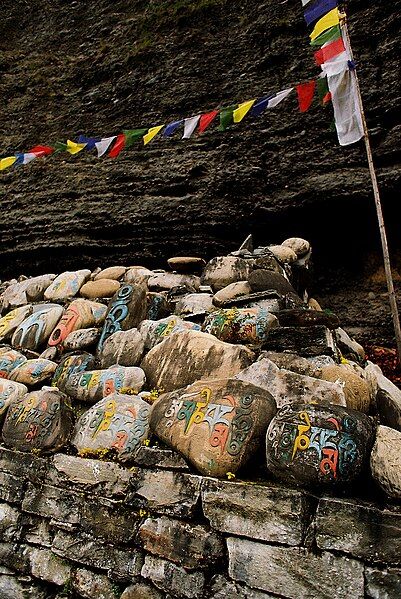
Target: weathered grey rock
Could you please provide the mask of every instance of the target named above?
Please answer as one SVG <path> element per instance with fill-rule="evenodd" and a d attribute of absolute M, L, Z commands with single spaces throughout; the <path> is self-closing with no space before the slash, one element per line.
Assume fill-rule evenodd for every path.
<path fill-rule="evenodd" d="M 62 524 L 67 527 L 79 524 L 82 518 L 82 514 L 84 507 L 83 495 L 45 484 L 40 486 L 29 483 L 27 487 L 22 504 L 23 511 L 32 514 L 51 519 Z"/>
<path fill-rule="evenodd" d="M 151 447 L 143 446 L 139 448 L 135 458 L 135 464 L 136 464 L 145 468 L 156 468 L 176 470 L 185 471 L 189 471 L 189 467 L 187 463 L 179 453 L 168 449 L 162 449 L 158 447 Z"/>
<path fill-rule="evenodd" d="M 0 503 L 0 537 L 2 541 L 14 541 L 18 539 L 20 532 L 19 527 L 20 529 L 20 515 L 19 511 L 10 505 L 4 503 Z"/>
<path fill-rule="evenodd" d="M 38 358 L 36 359 L 28 360 L 10 372 L 10 379 L 19 383 L 27 385 L 34 385 L 42 382 L 52 377 L 57 367 L 57 363 L 43 358 Z"/>
<path fill-rule="evenodd" d="M 0 319 L 0 342 L 4 342 L 5 340 L 10 339 L 12 335 L 18 326 L 32 313 L 33 308 L 31 304 L 25 305 L 10 311 L 10 312 Z"/>
<path fill-rule="evenodd" d="M 0 597 L 7 599 L 47 599 L 48 594 L 44 591 L 37 588 L 33 588 L 29 581 L 19 580 L 15 576 L 5 575 L 0 575 Z"/>
<path fill-rule="evenodd" d="M 364 595 L 363 563 L 344 557 L 338 557 L 326 552 L 316 555 L 302 548 L 292 548 L 272 546 L 254 542 L 244 539 L 229 537 L 227 541 L 229 556 L 229 574 L 233 579 L 253 587 L 285 597 L 302 597 L 302 599 L 322 599 L 322 597 L 334 597 L 338 599 L 363 599 Z"/>
<path fill-rule="evenodd" d="M 133 266 L 127 268 L 126 272 L 123 278 L 124 281 L 130 284 L 141 284 L 146 283 L 149 278 L 154 275 L 153 271 L 141 266 Z"/>
<path fill-rule="evenodd" d="M 11 374 L 13 370 L 25 363 L 27 359 L 24 355 L 17 351 L 7 346 L 0 348 L 0 378 L 9 379 Z"/>
<path fill-rule="evenodd" d="M 202 328 L 204 331 L 215 336 L 222 341 L 233 343 L 245 343 L 258 345 L 262 343 L 268 338 L 270 330 L 278 326 L 278 321 L 276 317 L 262 308 L 233 308 L 229 309 L 221 309 L 215 312 L 206 318 Z"/>
<path fill-rule="evenodd" d="M 40 301 L 43 297 L 43 293 L 56 277 L 53 273 L 48 275 L 43 275 L 22 281 L 9 286 L 1 296 L 2 310 L 9 310 L 26 304 L 32 301 Z M 27 293 L 28 292 L 29 299 L 28 300 Z"/>
<path fill-rule="evenodd" d="M 149 432 L 149 414 L 150 406 L 137 396 L 125 395 L 114 393 L 106 397 L 97 403 L 80 417 L 76 424 L 71 442 L 80 455 L 102 455 L 106 452 L 114 450 L 120 462 L 132 461 L 137 450 L 148 436 Z"/>
<path fill-rule="evenodd" d="M 82 597 L 86 599 L 112 599 L 115 595 L 115 588 L 106 575 L 89 571 L 82 568 L 77 568 L 73 573 L 71 579 L 73 589 Z"/>
<path fill-rule="evenodd" d="M 349 484 L 359 476 L 372 445 L 374 428 L 371 420 L 362 413 L 338 406 L 316 406 L 309 404 L 293 404 L 281 408 L 271 422 L 268 429 L 266 439 L 267 467 L 277 478 L 304 486 L 325 486 L 332 487 L 342 484 Z"/>
<path fill-rule="evenodd" d="M 239 281 L 230 284 L 216 292 L 213 298 L 213 304 L 218 307 L 221 307 L 225 305 L 225 303 L 232 301 L 240 297 L 248 295 L 253 292 L 252 291 L 248 281 Z"/>
<path fill-rule="evenodd" d="M 120 598 L 121 599 L 164 599 L 165 595 L 161 594 L 158 590 L 151 586 L 142 582 L 138 582 L 132 585 L 131 585 L 125 589 Z"/>
<path fill-rule="evenodd" d="M 307 254 L 311 250 L 310 243 L 306 240 L 301 238 L 293 237 L 294 238 L 289 238 L 282 242 L 281 246 L 283 246 L 292 249 L 296 254 L 298 259 Z"/>
<path fill-rule="evenodd" d="M 294 289 L 287 279 L 280 274 L 273 271 L 259 268 L 251 272 L 248 279 L 252 292 L 260 292 L 269 290 L 273 290 L 283 296 L 289 293 L 295 294 L 296 293 Z"/>
<path fill-rule="evenodd" d="M 200 279 L 198 276 L 188 274 L 184 274 L 159 272 L 160 273 L 152 273 L 152 276 L 148 278 L 147 283 L 149 290 L 153 291 L 170 290 L 176 287 L 185 287 L 190 290 L 195 291 L 199 291 Z"/>
<path fill-rule="evenodd" d="M 335 314 L 309 309 L 289 309 L 280 311 L 277 315 L 280 325 L 284 327 L 290 326 L 299 326 L 303 327 L 321 325 L 325 326 L 330 329 L 336 329 L 339 325 L 339 319 Z"/>
<path fill-rule="evenodd" d="M 233 256 L 215 257 L 207 264 L 203 272 L 202 279 L 202 284 L 211 286 L 214 292 L 218 291 L 230 284 L 239 281 L 243 281 L 247 280 L 252 267 L 249 261 Z"/>
<path fill-rule="evenodd" d="M 98 352 L 101 352 L 105 341 L 110 335 L 118 331 L 134 328 L 145 318 L 146 312 L 146 295 L 147 289 L 144 284 L 132 285 L 134 284 L 124 284 L 110 301 L 104 325 L 98 345 Z"/>
<path fill-rule="evenodd" d="M 68 335 L 75 330 L 96 326 L 103 324 L 106 314 L 107 308 L 103 304 L 83 299 L 77 299 L 70 303 L 64 312 L 60 320 L 50 336 L 48 343 L 50 347 L 62 346 Z"/>
<path fill-rule="evenodd" d="M 336 338 L 337 343 L 344 357 L 350 359 L 355 359 L 363 363 L 366 357 L 365 352 L 362 346 L 353 339 L 341 328 L 337 328 L 335 332 Z"/>
<path fill-rule="evenodd" d="M 103 298 L 109 298 L 113 296 L 120 288 L 120 284 L 117 280 L 111 279 L 101 278 L 97 278 L 93 281 L 89 281 L 84 284 L 81 288 L 79 292 L 82 297 L 90 299 Z"/>
<path fill-rule="evenodd" d="M 169 315 L 171 311 L 168 303 L 166 297 L 166 292 L 148 292 L 146 295 L 146 305 L 147 303 L 146 318 L 148 320 L 159 320 Z"/>
<path fill-rule="evenodd" d="M 184 569 L 172 563 L 153 556 L 147 555 L 141 573 L 143 577 L 151 580 L 154 585 L 162 591 L 171 593 L 173 597 L 184 597 L 190 599 L 200 598 L 202 596 L 205 582 L 204 574 L 200 572 L 195 572 L 189 573 Z"/>
<path fill-rule="evenodd" d="M 283 352 L 268 351 L 260 353 L 260 360 L 267 358 L 276 364 L 279 368 L 291 371 L 299 374 L 317 378 L 320 371 L 320 369 L 315 367 L 309 360 L 295 354 Z"/>
<path fill-rule="evenodd" d="M 142 321 L 139 328 L 140 333 L 144 341 L 144 344 L 147 349 L 151 349 L 166 339 L 170 335 L 176 333 L 182 333 L 186 331 L 193 330 L 200 331 L 200 325 L 198 324 L 183 320 L 177 316 L 172 315 L 159 321 L 147 320 Z"/>
<path fill-rule="evenodd" d="M 73 297 L 77 294 L 81 287 L 89 278 L 91 274 L 91 270 L 84 269 L 73 272 L 65 272 L 57 276 L 51 284 L 44 292 L 44 298 L 51 301 L 62 300 L 66 300 Z"/>
<path fill-rule="evenodd" d="M 101 331 L 97 328 L 83 328 L 78 330 L 70 332 L 64 341 L 63 345 L 64 351 L 82 351 L 87 349 L 96 345 L 100 337 Z"/>
<path fill-rule="evenodd" d="M 171 269 L 179 273 L 199 273 L 207 265 L 204 259 L 197 257 L 174 257 L 167 260 L 168 264 Z"/>
<path fill-rule="evenodd" d="M 70 375 L 75 374 L 92 369 L 95 365 L 95 359 L 93 355 L 89 353 L 83 353 L 75 355 L 67 355 L 61 360 L 54 374 L 52 382 L 53 387 L 63 386 Z"/>
<path fill-rule="evenodd" d="M 314 356 L 327 355 L 331 356 L 335 355 L 336 349 L 334 339 L 330 330 L 323 326 L 314 326 L 312 327 L 280 327 L 272 330 L 263 346 L 267 351 L 284 351 L 302 356 Z"/>
<path fill-rule="evenodd" d="M 47 347 L 44 351 L 39 354 L 39 358 L 53 361 L 57 360 L 58 356 L 58 351 L 56 347 Z"/>
<path fill-rule="evenodd" d="M 260 445 L 262 437 L 276 410 L 275 402 L 269 393 L 253 385 L 233 379 L 201 381 L 179 391 L 162 395 L 152 406 L 150 421 L 151 430 L 165 443 L 180 452 L 203 474 L 214 476 L 225 476 L 227 472 L 234 473 L 250 459 Z"/>
<path fill-rule="evenodd" d="M 388 379 L 384 376 L 380 368 L 376 365 L 368 361 L 365 371 L 368 378 L 372 381 L 377 390 L 376 403 L 380 418 L 382 424 L 395 429 L 401 432 L 401 390 L 397 387 Z"/>
<path fill-rule="evenodd" d="M 220 558 L 224 550 L 221 538 L 214 532 L 207 530 L 204 526 L 191 523 L 186 523 L 164 516 L 156 518 L 147 518 L 144 523 L 140 526 L 139 535 L 145 550 L 155 555 L 169 560 L 188 569 L 200 569 L 210 566 Z"/>
<path fill-rule="evenodd" d="M 37 578 L 56 585 L 61 586 L 65 585 L 69 580 L 71 575 L 71 566 L 65 561 L 61 559 L 50 550 L 48 549 L 30 548 L 28 553 L 30 562 L 30 568 L 33 576 Z"/>
<path fill-rule="evenodd" d="M 20 324 L 15 331 L 12 338 L 12 345 L 17 348 L 22 348 L 32 350 L 37 350 L 47 342 L 53 330 L 63 314 L 63 307 L 54 304 L 50 304 L 33 313 Z"/>
<path fill-rule="evenodd" d="M 136 394 L 143 388 L 145 381 L 145 375 L 142 369 L 137 367 L 131 367 L 116 366 L 107 369 L 79 372 L 71 374 L 64 380 L 58 378 L 57 386 L 68 395 L 74 399 L 90 403 L 94 403 L 111 394 L 117 392 L 123 393 L 129 390 Z"/>
<path fill-rule="evenodd" d="M 101 352 L 99 358 L 101 368 L 107 368 L 115 364 L 126 366 L 135 366 L 140 363 L 144 353 L 145 345 L 141 334 L 137 329 L 133 328 L 126 331 L 118 331 L 109 336 L 105 341 Z"/>
<path fill-rule="evenodd" d="M 245 586 L 239 585 L 219 574 L 212 578 L 211 585 L 211 592 L 210 599 L 227 599 L 228 597 L 232 597 L 236 599 L 274 599 L 273 595 L 265 593 L 261 591 L 255 590 Z"/>
<path fill-rule="evenodd" d="M 307 376 L 298 374 L 278 367 L 268 358 L 262 358 L 235 376 L 236 379 L 253 384 L 266 390 L 272 395 L 276 402 L 277 407 L 281 409 L 284 405 L 302 402 L 310 404 L 333 404 L 342 406 L 346 406 L 346 398 L 340 383 L 328 382 Z"/>
<path fill-rule="evenodd" d="M 9 407 L 2 431 L 2 436 L 6 445 L 22 451 L 39 450 L 46 453 L 54 453 L 64 446 L 70 436 L 73 425 L 73 413 L 66 397 L 59 390 L 49 387 L 45 387 L 40 391 L 32 392 L 13 402 Z"/>
<path fill-rule="evenodd" d="M 207 380 L 233 376 L 245 368 L 252 362 L 253 353 L 244 346 L 239 345 L 235 346 L 218 340 L 211 335 L 197 331 L 190 331 L 171 335 L 164 341 L 153 348 L 145 357 L 141 364 L 150 387 L 169 391 L 182 388 L 198 380 Z"/>
<path fill-rule="evenodd" d="M 28 392 L 28 388 L 24 385 L 16 382 L 10 381 L 6 379 L 0 378 L 0 424 L 2 423 L 3 419 L 8 408 L 11 403 L 16 400 L 24 396 Z"/>
<path fill-rule="evenodd" d="M 295 546 L 302 544 L 312 509 L 312 503 L 305 494 L 299 491 L 279 486 L 271 483 L 265 484 L 258 484 L 246 482 L 219 481 L 215 479 L 202 478 L 202 505 L 204 514 L 213 528 L 222 532 L 240 536 L 244 536 L 269 542 Z"/>
<path fill-rule="evenodd" d="M 391 569 L 391 568 L 383 570 L 367 567 L 365 570 L 365 589 L 368 597 L 375 599 L 398 599 L 401 595 L 401 569 Z"/>
<path fill-rule="evenodd" d="M 127 268 L 123 266 L 112 266 L 99 271 L 94 278 L 95 281 L 103 279 L 115 280 L 117 281 L 121 279 L 125 275 Z"/>
<path fill-rule="evenodd" d="M 278 273 L 283 276 L 286 272 L 285 269 L 270 250 L 271 249 L 264 247 L 266 248 L 258 248 L 254 251 L 253 256 L 254 256 L 253 265 L 255 269 L 262 269 Z"/>
<path fill-rule="evenodd" d="M 193 294 L 187 294 L 177 301 L 175 308 L 175 313 L 184 318 L 201 317 L 211 312 L 215 309 L 212 300 L 212 295 L 209 293 L 197 293 Z"/>
<path fill-rule="evenodd" d="M 283 245 L 272 245 L 274 246 L 269 246 L 269 250 L 272 252 L 276 259 L 285 264 L 291 264 L 297 260 L 297 255 L 291 247 Z"/>
<path fill-rule="evenodd" d="M 379 425 L 377 431 L 376 440 L 371 455 L 370 464 L 372 475 L 375 480 L 384 492 L 389 496 L 397 499 L 401 499 L 401 432 L 385 426 Z"/>
<path fill-rule="evenodd" d="M 344 387 L 343 388 L 347 407 L 365 413 L 369 413 L 371 402 L 369 389 L 368 385 L 364 379 L 357 375 L 351 367 L 345 364 L 340 365 L 324 366 L 321 370 L 320 378 L 326 381 L 337 382 Z"/>

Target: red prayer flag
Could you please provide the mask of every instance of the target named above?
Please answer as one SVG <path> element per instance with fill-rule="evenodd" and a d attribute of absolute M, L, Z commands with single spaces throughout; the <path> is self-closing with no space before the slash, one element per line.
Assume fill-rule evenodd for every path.
<path fill-rule="evenodd" d="M 316 63 L 319 66 L 324 63 L 345 51 L 344 41 L 341 37 L 323 47 L 314 54 Z"/>
<path fill-rule="evenodd" d="M 315 92 L 316 84 L 316 80 L 309 81 L 310 82 L 296 86 L 300 111 L 301 112 L 306 112 L 309 108 L 312 103 Z"/>
<path fill-rule="evenodd" d="M 123 134 L 118 134 L 115 142 L 109 153 L 109 157 L 113 158 L 118 156 L 125 146 L 125 135 Z"/>
<path fill-rule="evenodd" d="M 41 145 L 37 145 L 28 151 L 28 153 L 36 154 L 38 158 L 39 157 L 40 157 L 52 154 L 54 152 L 54 148 L 47 146 Z"/>
<path fill-rule="evenodd" d="M 214 119 L 219 113 L 219 111 L 215 110 L 201 116 L 200 118 L 199 125 L 199 131 L 201 132 L 205 131 L 207 127 L 211 124 Z"/>

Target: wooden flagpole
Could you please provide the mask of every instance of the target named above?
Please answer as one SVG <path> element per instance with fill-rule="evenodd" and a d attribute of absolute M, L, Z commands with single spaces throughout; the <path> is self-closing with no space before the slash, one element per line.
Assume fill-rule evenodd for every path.
<path fill-rule="evenodd" d="M 364 132 L 364 138 L 369 168 L 373 189 L 380 234 L 381 240 L 384 264 L 386 278 L 391 312 L 395 334 L 399 364 L 401 365 L 401 329 L 398 308 L 394 288 L 387 238 L 383 216 L 380 195 L 370 142 L 369 134 L 364 109 L 357 72 L 354 70 L 356 85 Z M 341 25 L 346 37 L 352 61 L 353 57 L 350 38 L 346 22 L 346 18 L 344 14 Z"/>

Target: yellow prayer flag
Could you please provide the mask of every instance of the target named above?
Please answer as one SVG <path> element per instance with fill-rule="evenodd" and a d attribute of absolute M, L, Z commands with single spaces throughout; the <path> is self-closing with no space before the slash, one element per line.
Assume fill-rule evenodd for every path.
<path fill-rule="evenodd" d="M 148 133 L 143 136 L 144 144 L 145 145 L 147 145 L 159 132 L 164 126 L 164 124 L 162 125 L 153 127 L 148 130 Z"/>
<path fill-rule="evenodd" d="M 83 150 L 87 144 L 85 143 L 77 143 L 70 140 L 67 140 L 67 147 L 66 151 L 73 155 Z"/>
<path fill-rule="evenodd" d="M 5 169 L 11 166 L 16 162 L 17 158 L 18 157 L 13 156 L 12 157 L 8 157 L 6 158 L 0 159 L 0 171 Z"/>
<path fill-rule="evenodd" d="M 238 108 L 233 111 L 233 121 L 236 123 L 241 122 L 242 120 L 246 115 L 252 107 L 256 100 L 257 99 L 252 99 L 254 100 L 247 101 L 240 104 L 239 104 Z"/>
<path fill-rule="evenodd" d="M 311 40 L 312 41 L 325 31 L 330 28 L 334 26 L 339 24 L 339 19 L 340 17 L 339 12 L 337 7 L 329 12 L 318 21 L 315 26 L 310 36 Z"/>

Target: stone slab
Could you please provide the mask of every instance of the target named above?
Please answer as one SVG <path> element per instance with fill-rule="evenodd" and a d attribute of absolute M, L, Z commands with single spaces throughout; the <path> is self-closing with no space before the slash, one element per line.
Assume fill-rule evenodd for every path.
<path fill-rule="evenodd" d="M 151 580 L 156 587 L 166 592 L 171 593 L 173 597 L 184 597 L 190 599 L 195 599 L 202 597 L 205 580 L 202 572 L 196 572 L 188 573 L 185 569 L 165 560 L 157 558 L 148 554 L 145 558 L 145 562 L 141 573 L 143 577 Z"/>
<path fill-rule="evenodd" d="M 284 351 L 294 353 L 303 356 L 312 356 L 327 355 L 332 356 L 336 354 L 335 343 L 331 331 L 324 326 L 314 326 L 310 327 L 281 327 L 271 330 L 268 338 L 262 347 L 269 351 Z"/>

